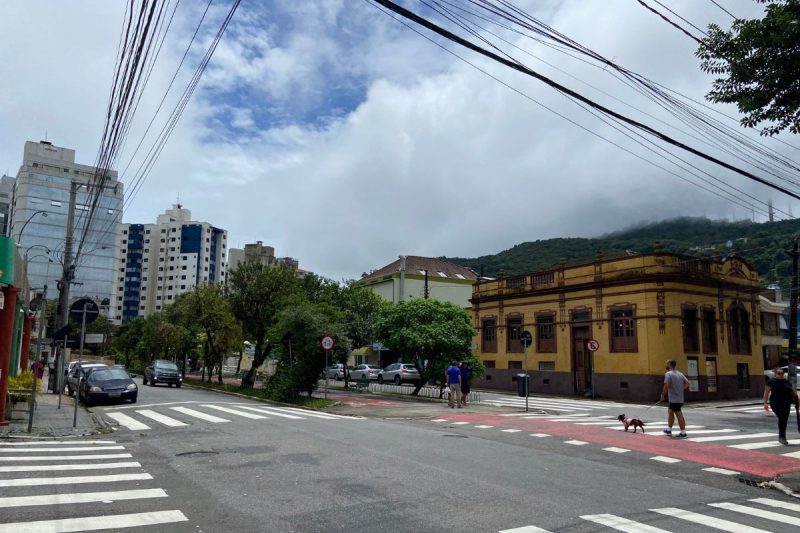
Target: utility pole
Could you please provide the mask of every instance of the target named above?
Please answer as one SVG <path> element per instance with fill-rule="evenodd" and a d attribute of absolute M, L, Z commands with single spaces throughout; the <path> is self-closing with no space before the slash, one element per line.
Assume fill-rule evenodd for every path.
<path fill-rule="evenodd" d="M 788 354 L 790 359 L 794 357 L 797 347 L 797 318 L 798 296 L 798 242 L 800 236 L 794 236 L 791 255 L 792 261 L 791 283 L 790 292 L 790 317 L 788 347 Z"/>
<path fill-rule="evenodd" d="M 428 299 L 429 297 L 429 291 L 428 276 L 428 272 L 427 268 L 424 272 L 424 299 Z"/>
<path fill-rule="evenodd" d="M 69 302 L 71 281 L 74 277 L 74 267 L 72 263 L 73 234 L 74 230 L 74 216 L 77 190 L 82 184 L 72 181 L 70 187 L 69 203 L 68 208 L 63 267 L 61 280 L 58 282 L 59 298 L 58 303 L 57 330 L 67 325 L 69 318 Z"/>

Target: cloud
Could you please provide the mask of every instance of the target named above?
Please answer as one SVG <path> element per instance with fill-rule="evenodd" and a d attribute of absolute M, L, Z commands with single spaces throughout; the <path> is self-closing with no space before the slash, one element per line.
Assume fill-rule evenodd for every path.
<path fill-rule="evenodd" d="M 125 216 L 126 221 L 150 222 L 178 196 L 197 218 L 228 229 L 232 246 L 260 240 L 275 247 L 277 254 L 298 257 L 302 267 L 333 278 L 354 277 L 392 261 L 400 254 L 476 256 L 499 251 L 522 241 L 561 236 L 593 236 L 641 221 L 683 215 L 750 217 L 750 212 L 687 184 L 610 143 L 614 143 L 669 168 L 676 168 L 543 84 L 456 48 L 450 48 L 520 92 L 506 87 L 363 2 L 289 2 L 243 3 L 178 128 Z M 101 3 L 63 8 L 56 2 L 37 16 L 48 31 L 31 40 L 19 25 L 0 26 L 5 39 L 24 39 L 14 54 L 0 46 L 0 77 L 17 80 L 1 89 L 16 107 L 0 106 L 0 122 L 14 126 L 0 131 L 0 164 L 16 167 L 23 141 L 34 138 L 52 122 L 54 143 L 77 148 L 83 163 L 92 160 L 122 13 L 120 7 Z M 711 79 L 700 72 L 691 41 L 633 2 L 525 2 L 523 7 L 592 49 L 659 82 L 701 101 Z M 621 84 L 610 72 L 575 60 L 551 48 L 507 32 L 500 35 L 539 58 L 515 52 L 537 70 L 616 109 L 656 124 L 656 119 L 675 121 L 645 98 Z M 149 119 L 200 16 L 197 6 L 180 13 L 144 103 L 140 120 Z M 685 1 L 669 6 L 700 26 L 712 21 L 727 24 L 726 15 L 711 4 Z M 697 168 L 780 205 L 788 202 L 738 177 L 691 158 Z M 87 14 L 98 8 L 92 19 L 108 21 L 100 32 L 75 32 L 67 55 L 57 44 L 70 38 L 60 21 L 87 28 Z M 29 7 L 0 5 L 0 20 L 31 17 Z M 109 72 L 98 84 L 78 83 L 98 73 Z M 737 6 L 743 16 L 757 14 L 762 7 Z M 218 25 L 224 10 L 220 5 L 208 16 Z M 130 139 L 138 139 L 145 125 L 138 121 Z M 681 139 L 692 139 L 682 132 L 662 126 Z M 207 44 L 211 25 L 200 36 Z M 130 140 L 123 161 L 133 152 Z M 75 57 L 93 57 L 89 65 Z"/>

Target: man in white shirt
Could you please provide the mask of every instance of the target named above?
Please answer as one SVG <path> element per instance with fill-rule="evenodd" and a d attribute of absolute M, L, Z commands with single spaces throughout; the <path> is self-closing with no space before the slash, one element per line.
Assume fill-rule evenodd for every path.
<path fill-rule="evenodd" d="M 689 381 L 683 374 L 676 369 L 676 360 L 669 360 L 667 363 L 664 383 L 660 397 L 660 401 L 664 401 L 666 396 L 669 402 L 668 417 L 668 427 L 664 429 L 664 433 L 668 435 L 672 435 L 672 429 L 676 416 L 678 420 L 680 432 L 677 438 L 687 438 L 685 430 L 686 426 L 684 417 L 682 411 L 682 406 L 684 402 L 684 390 L 689 387 Z"/>

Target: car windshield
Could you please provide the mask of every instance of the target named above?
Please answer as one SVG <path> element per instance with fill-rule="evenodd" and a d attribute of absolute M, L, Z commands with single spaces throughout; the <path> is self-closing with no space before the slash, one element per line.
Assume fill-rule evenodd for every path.
<path fill-rule="evenodd" d="M 96 370 L 91 373 L 90 378 L 95 381 L 103 381 L 119 379 L 129 379 L 128 373 L 122 369 L 116 368 L 112 368 L 108 369 L 104 369 Z"/>
<path fill-rule="evenodd" d="M 167 370 L 177 370 L 177 365 L 171 362 L 157 362 L 155 366 L 160 369 Z"/>

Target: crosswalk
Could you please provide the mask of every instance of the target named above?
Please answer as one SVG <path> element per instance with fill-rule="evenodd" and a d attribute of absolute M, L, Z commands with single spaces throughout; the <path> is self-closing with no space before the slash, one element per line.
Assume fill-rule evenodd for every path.
<path fill-rule="evenodd" d="M 221 424 L 244 420 L 255 422 L 262 422 L 276 419 L 298 421 L 313 419 L 318 420 L 357 420 L 362 417 L 357 417 L 318 412 L 297 408 L 256 404 L 234 403 L 212 403 L 195 401 L 153 405 L 112 407 L 102 411 L 104 417 L 113 424 L 132 431 L 144 431 L 158 429 L 186 427 L 196 423 Z"/>
<path fill-rule="evenodd" d="M 748 405 L 736 405 L 723 407 L 709 406 L 698 407 L 698 409 L 709 410 L 716 412 L 721 412 L 735 414 L 745 414 L 749 415 L 756 414 L 765 414 L 763 403 L 759 402 Z"/>
<path fill-rule="evenodd" d="M 154 486 L 154 479 L 122 446 L 111 440 L 74 440 L 0 441 L 0 533 L 45 533 L 113 530 L 179 523 L 189 521 L 182 511 L 171 507 L 166 490 Z M 125 513 L 114 509 L 116 502 L 123 502 Z M 30 513 L 22 511 L 28 507 L 35 508 L 35 521 Z M 141 512 L 129 512 L 139 508 Z"/>
<path fill-rule="evenodd" d="M 623 408 L 627 405 L 609 401 L 586 400 L 563 398 L 557 398 L 542 396 L 532 396 L 528 396 L 528 405 L 531 409 L 549 411 L 554 411 L 559 413 L 592 412 L 604 411 L 606 410 Z M 485 394 L 481 400 L 480 404 L 503 407 L 524 408 L 526 404 L 525 398 L 517 396 L 494 394 Z"/>
<path fill-rule="evenodd" d="M 723 531 L 735 533 L 795 532 L 800 524 L 800 504 L 771 498 L 753 498 L 740 502 L 714 502 L 701 505 L 693 505 L 690 509 L 678 507 L 664 507 L 648 509 L 646 513 L 638 513 L 634 516 L 624 516 L 608 513 L 580 515 L 577 519 L 594 531 L 613 530 L 634 533 L 664 533 L 685 531 L 689 528 L 693 531 Z M 501 530 L 497 533 L 549 533 L 550 530 L 533 525 Z"/>

